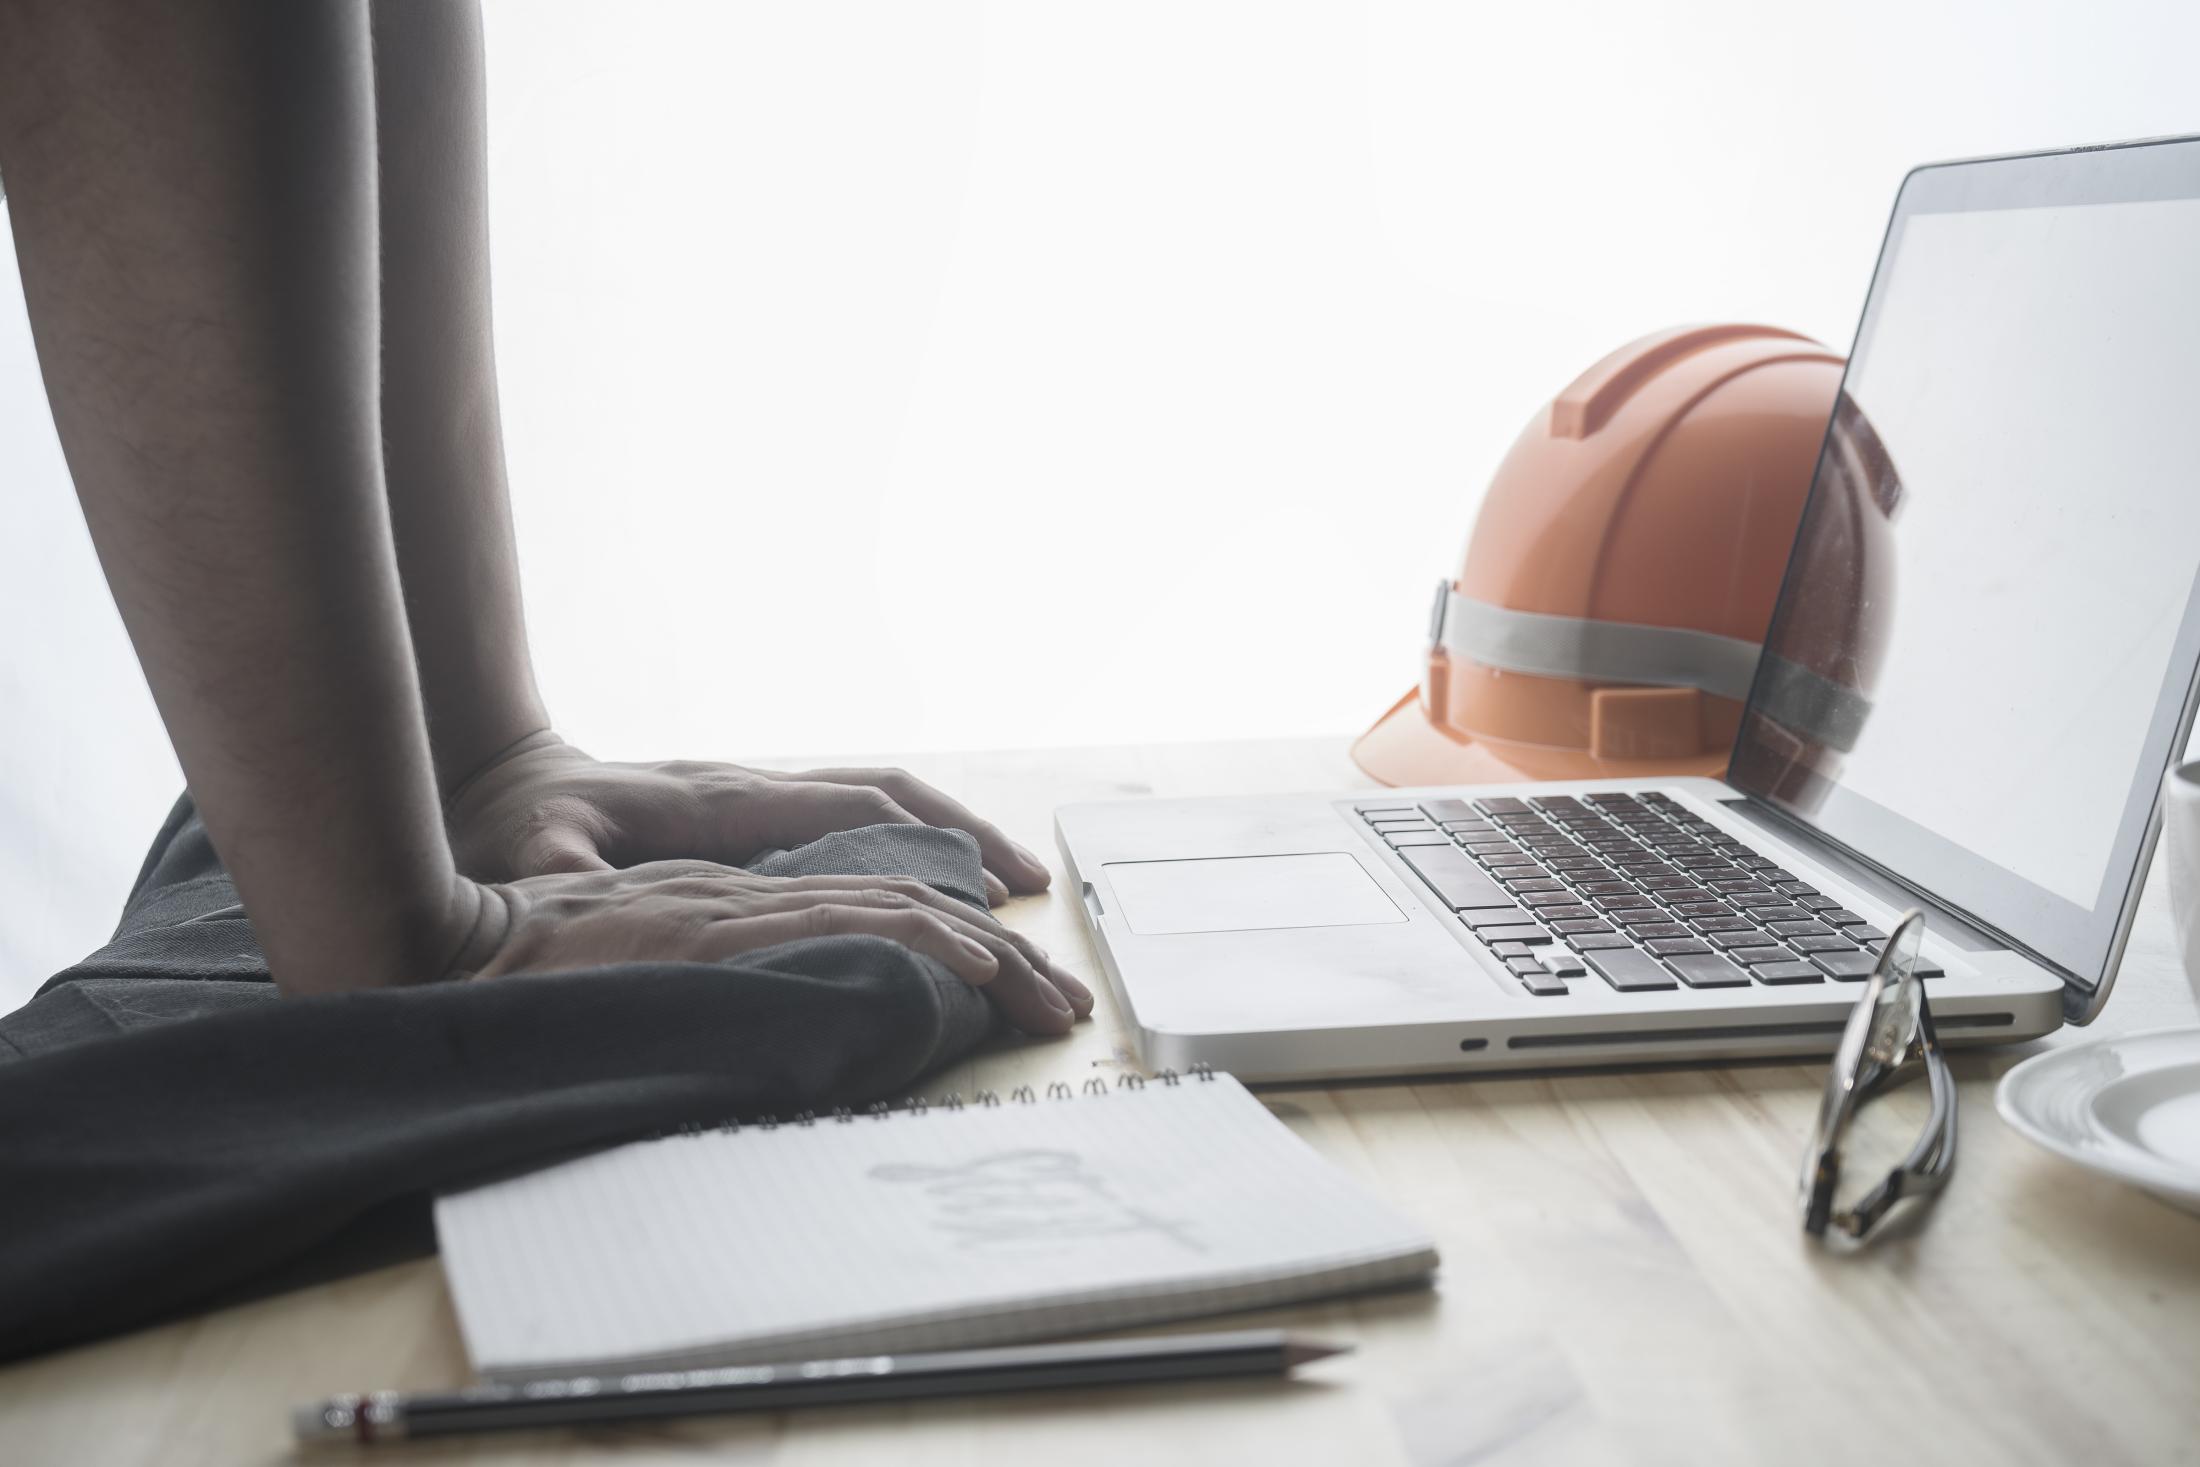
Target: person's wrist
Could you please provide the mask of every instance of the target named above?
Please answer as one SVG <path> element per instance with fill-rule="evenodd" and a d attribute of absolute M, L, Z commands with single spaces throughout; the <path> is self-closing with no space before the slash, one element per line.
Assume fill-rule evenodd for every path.
<path fill-rule="evenodd" d="M 479 757 L 444 781 L 442 800 L 446 815 L 458 809 L 468 794 L 488 776 L 515 759 L 547 749 L 568 747 L 554 729 L 545 724 L 501 743 L 484 756 Z"/>
<path fill-rule="evenodd" d="M 474 977 L 494 959 L 512 928 L 514 914 L 511 894 L 499 886 L 459 878 L 456 885 L 457 901 L 444 941 L 446 954 L 432 981 L 456 981 Z"/>
<path fill-rule="evenodd" d="M 485 963 L 501 945 L 511 926 L 510 906 L 499 892 L 451 873 L 447 864 L 443 876 L 373 883 L 366 891 L 355 885 L 327 901 L 294 901 L 283 908 L 285 921 L 254 920 L 271 975 L 286 993 L 322 993 L 413 986 L 464 976 Z"/>

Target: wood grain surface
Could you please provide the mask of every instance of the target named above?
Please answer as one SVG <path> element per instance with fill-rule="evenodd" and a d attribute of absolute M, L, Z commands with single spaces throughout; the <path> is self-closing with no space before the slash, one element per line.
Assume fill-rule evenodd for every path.
<path fill-rule="evenodd" d="M 2143 1463 L 2200 1462 L 2200 1219 L 2040 1152 L 1994 1116 L 1991 1087 L 2008 1066 L 2045 1046 L 2196 1021 L 2155 880 L 2113 1000 L 2092 1029 L 1957 1056 L 1962 1133 L 1956 1180 L 1926 1221 L 1860 1254 L 1837 1254 L 1806 1244 L 1797 1227 L 1793 1180 L 1823 1077 L 1820 1065 L 1774 1063 L 1263 1089 L 1269 1106 L 1325 1154 L 1393 1199 L 1437 1236 L 1445 1261 L 1438 1289 L 1247 1317 L 1353 1342 L 1358 1350 L 1293 1379 L 785 1413 L 629 1430 L 481 1438 L 384 1452 L 391 1461 L 1012 1464 L 1028 1467 L 1170 1462 L 1387 1463 Z M 231 1464 L 290 1460 L 289 1405 L 345 1389 L 446 1387 L 469 1376 L 438 1265 L 428 1259 L 0 1370 L 0 1463 Z M 917 756 L 895 761 L 957 793 L 1036 851 L 1052 853 L 1051 809 L 1071 800 L 1362 787 L 1340 740 Z M 1065 1041 L 1003 1046 L 942 1072 L 928 1091 L 1007 1089 L 1135 1069 L 1070 899 L 1059 893 L 1014 903 L 1005 917 L 1091 976 L 1102 1011 Z M 1889 1101 L 1922 1112 L 1922 1086 Z"/>

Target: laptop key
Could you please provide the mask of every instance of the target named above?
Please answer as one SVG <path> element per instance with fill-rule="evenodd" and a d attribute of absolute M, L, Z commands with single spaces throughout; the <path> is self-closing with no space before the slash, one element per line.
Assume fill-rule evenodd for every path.
<path fill-rule="evenodd" d="M 1673 904 L 1672 911 L 1678 915 L 1689 918 L 1699 918 L 1720 917 L 1732 915 L 1733 909 L 1720 902 L 1712 901 L 1691 901 Z"/>
<path fill-rule="evenodd" d="M 1483 927 L 1476 929 L 1475 935 L 1484 942 L 1494 945 L 1501 943 L 1546 944 L 1552 941 L 1551 934 L 1539 926 L 1527 924 Z"/>
<path fill-rule="evenodd" d="M 1799 961 L 1784 961 L 1755 966 L 1750 969 L 1751 975 L 1760 982 L 1771 985 L 1779 985 L 1823 982 L 1821 973 L 1811 963 Z"/>
<path fill-rule="evenodd" d="M 1592 951 L 1630 949 L 1634 946 L 1632 941 L 1625 936 L 1617 933 L 1569 935 L 1567 942 L 1575 951 L 1585 954 Z"/>
<path fill-rule="evenodd" d="M 1553 895 L 1564 894 L 1567 902 L 1575 900 L 1570 891 L 1563 883 L 1546 875 L 1501 875 L 1498 879 L 1517 895 Z"/>
<path fill-rule="evenodd" d="M 1527 923 L 1532 920 L 1532 914 L 1510 905 L 1458 910 L 1455 914 L 1462 923 L 1479 933 L 1488 928 L 1498 928 Z"/>
<path fill-rule="evenodd" d="M 1541 961 L 1535 957 L 1531 955 L 1508 958 L 1505 962 L 1508 970 L 1519 975 L 1542 974 L 1547 971 Z"/>
<path fill-rule="evenodd" d="M 1845 935 L 1866 946 L 1875 946 L 1884 942 L 1887 934 L 1867 924 L 1848 925 L 1842 929 Z"/>
<path fill-rule="evenodd" d="M 1550 924 L 1554 931 L 1566 935 L 1614 932 L 1614 928 L 1606 922 L 1593 919 L 1570 919 L 1554 921 Z"/>
<path fill-rule="evenodd" d="M 1516 975 L 1524 988 L 1532 995 L 1540 997 L 1564 996 L 1571 990 L 1562 978 L 1539 969 L 1535 972 Z"/>
<path fill-rule="evenodd" d="M 1722 950 L 1766 946 L 1774 940 L 1762 932 L 1745 924 L 1740 928 L 1710 932 L 1706 934 L 1713 946 Z"/>
<path fill-rule="evenodd" d="M 1539 920 L 1555 923 L 1569 921 L 1584 921 L 1598 918 L 1601 914 L 1590 908 L 1579 905 L 1546 907 L 1537 909 L 1535 914 Z"/>
<path fill-rule="evenodd" d="M 1708 934 L 1713 933 L 1750 932 L 1755 930 L 1751 923 L 1736 914 L 1690 918 L 1690 925 L 1699 932 Z"/>
<path fill-rule="evenodd" d="M 1855 950 L 1855 945 L 1845 937 L 1833 934 L 1807 935 L 1787 935 L 1787 943 L 1798 951 L 1807 953 L 1845 951 Z"/>
<path fill-rule="evenodd" d="M 1623 992 L 1639 992 L 1677 988 L 1677 981 L 1659 960 L 1644 952 L 1630 948 L 1595 950 L 1582 953 L 1587 965 L 1616 990 Z"/>
<path fill-rule="evenodd" d="M 1491 951 L 1500 958 L 1514 958 L 1532 956 L 1533 949 L 1530 944 L 1515 942 L 1496 942 L 1490 944 Z"/>
<path fill-rule="evenodd" d="M 1745 971 L 1716 954 L 1680 955 L 1669 959 L 1669 967 L 1689 986 L 1699 988 L 1747 986 L 1751 979 Z"/>
<path fill-rule="evenodd" d="M 1753 968 L 1758 966 L 1797 960 L 1795 953 L 1787 948 L 1776 946 L 1760 946 L 1749 948 L 1731 949 L 1726 953 L 1730 960 Z"/>
<path fill-rule="evenodd" d="M 1384 839 L 1393 849 L 1450 846 L 1451 840 L 1441 832 L 1428 831 L 1397 834 L 1385 834 Z"/>
<path fill-rule="evenodd" d="M 1523 815 L 1531 813 L 1529 806 L 1521 799 L 1504 797 L 1482 799 L 1474 802 L 1474 807 L 1486 815 Z"/>
<path fill-rule="evenodd" d="M 1632 936 L 1639 940 L 1691 938 L 1696 936 L 1686 924 L 1671 922 L 1631 922 L 1626 925 Z"/>
<path fill-rule="evenodd" d="M 1711 950 L 1708 944 L 1697 938 L 1685 938 L 1670 937 L 1649 940 L 1645 944 L 1646 949 L 1653 954 L 1662 957 L 1669 957 L 1681 955 L 1709 955 Z"/>
<path fill-rule="evenodd" d="M 1509 905 L 1509 899 L 1503 888 L 1477 868 L 1465 854 L 1453 848 L 1407 847 L 1399 853 L 1409 866 L 1454 910 Z"/>
<path fill-rule="evenodd" d="M 1572 906 L 1581 904 L 1579 896 L 1561 883 L 1551 882 L 1549 890 L 1528 891 L 1519 898 L 1523 904 L 1531 907 Z"/>
<path fill-rule="evenodd" d="M 1554 950 L 1544 961 L 1544 965 L 1548 971 L 1561 978 L 1582 976 L 1588 971 L 1581 958 L 1570 952 Z"/>
<path fill-rule="evenodd" d="M 1865 925 L 1868 921 L 1863 916 L 1845 908 L 1836 908 L 1821 911 L 1821 920 L 1840 926 L 1857 925 Z"/>
<path fill-rule="evenodd" d="M 1877 965 L 1877 957 L 1869 952 L 1851 951 L 1812 954 L 1812 961 L 1834 978 L 1844 980 L 1860 980 L 1868 976 Z"/>
<path fill-rule="evenodd" d="M 1419 811 L 1432 821 L 1470 820 L 1477 818 L 1475 810 L 1462 799 L 1436 799 L 1420 802 Z"/>
<path fill-rule="evenodd" d="M 1765 923 L 1769 930 L 1783 937 L 1820 936 L 1831 934 L 1835 929 L 1813 920 L 1780 920 Z"/>

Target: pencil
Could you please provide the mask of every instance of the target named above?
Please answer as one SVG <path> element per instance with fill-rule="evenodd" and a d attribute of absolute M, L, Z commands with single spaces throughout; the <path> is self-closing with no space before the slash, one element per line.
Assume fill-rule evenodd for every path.
<path fill-rule="evenodd" d="M 1292 1337 L 1280 1330 L 1258 1330 L 811 1361 L 481 1385 L 447 1393 L 406 1394 L 390 1391 L 342 1395 L 294 1408 L 293 1426 L 299 1441 L 362 1445 L 491 1431 L 625 1423 L 741 1411 L 960 1395 L 1280 1374 L 1350 1348 Z"/>

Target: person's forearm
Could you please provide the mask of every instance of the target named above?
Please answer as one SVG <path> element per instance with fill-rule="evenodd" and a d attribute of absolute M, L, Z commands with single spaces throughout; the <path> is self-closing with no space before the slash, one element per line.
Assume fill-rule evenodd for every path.
<path fill-rule="evenodd" d="M 372 6 L 380 153 L 383 345 L 382 409 L 388 492 L 402 582 L 438 776 L 446 793 L 515 740 L 548 727 L 529 658 L 505 472 L 491 327 L 482 40 L 479 9 L 472 3 L 421 4 L 379 0 Z"/>
<path fill-rule="evenodd" d="M 441 822 L 384 503 L 376 403 L 377 271 L 369 27 L 357 5 L 300 0 L 174 5 L 21 0 L 0 6 L 0 152 L 34 335 L 57 427 L 100 558 L 192 789 L 280 984 L 288 991 L 328 990 L 438 977 L 472 922 L 481 893 L 455 877 Z"/>

